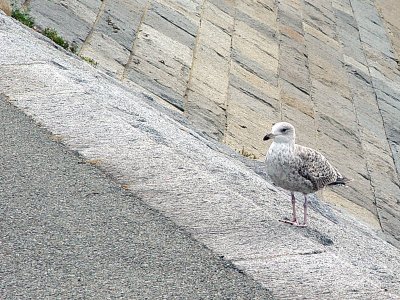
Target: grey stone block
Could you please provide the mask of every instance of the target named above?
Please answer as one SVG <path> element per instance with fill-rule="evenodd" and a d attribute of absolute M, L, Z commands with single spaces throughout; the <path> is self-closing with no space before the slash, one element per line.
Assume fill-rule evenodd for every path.
<path fill-rule="evenodd" d="M 155 29 L 159 31 L 173 39 L 191 48 L 194 48 L 195 37 L 197 33 L 199 24 L 194 23 L 184 15 L 166 6 L 159 2 L 154 1 L 149 9 L 145 19 L 145 23 L 151 26 Z"/>

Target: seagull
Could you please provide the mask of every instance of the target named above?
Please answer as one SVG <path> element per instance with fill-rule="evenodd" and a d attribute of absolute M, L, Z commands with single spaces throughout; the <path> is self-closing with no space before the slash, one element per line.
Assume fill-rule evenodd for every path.
<path fill-rule="evenodd" d="M 269 148 L 266 159 L 267 168 L 267 172 L 274 184 L 291 192 L 292 216 L 292 220 L 279 220 L 279 221 L 301 227 L 307 227 L 307 195 L 317 191 L 329 185 L 344 185 L 351 180 L 340 174 L 338 170 L 330 164 L 328 160 L 319 152 L 310 148 L 295 144 L 295 130 L 294 126 L 286 122 L 280 122 L 273 125 L 271 132 L 266 134 L 263 140 L 265 141 L 273 139 L 273 142 Z M 294 192 L 299 192 L 304 194 L 304 216 L 303 223 L 299 223 L 296 214 L 296 201 Z"/>

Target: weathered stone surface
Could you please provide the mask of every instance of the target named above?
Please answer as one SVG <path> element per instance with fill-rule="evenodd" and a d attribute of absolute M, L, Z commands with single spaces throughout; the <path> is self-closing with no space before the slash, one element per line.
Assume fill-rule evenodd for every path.
<path fill-rule="evenodd" d="M 396 0 L 387 0 L 383 1 L 381 0 L 377 0 L 376 4 L 385 24 L 388 34 L 391 38 L 392 45 L 396 53 L 397 61 L 399 65 L 400 51 L 400 20 L 398 17 L 400 12 L 400 8 Z"/>
<path fill-rule="evenodd" d="M 197 35 L 197 43 L 193 55 L 193 63 L 191 69 L 186 95 L 185 111 L 188 118 L 199 130 L 212 137 L 218 140 L 222 140 L 225 133 L 226 121 L 227 94 L 228 90 L 231 61 L 231 53 L 232 33 L 234 20 L 231 16 L 212 4 L 207 2 L 202 9 L 202 14 L 201 23 Z"/>
<path fill-rule="evenodd" d="M 246 23 L 258 31 L 266 35 L 270 35 L 272 38 L 277 28 L 276 19 L 276 10 L 274 1 L 269 0 L 257 2 L 254 2 L 250 0 L 245 0 L 236 2 L 236 16 L 238 20 Z"/>
<path fill-rule="evenodd" d="M 14 48 L 13 57 L 24 57 L 29 50 L 31 60 L 39 59 L 38 63 L 17 64 L 5 64 L 5 56 L 1 62 L 0 70 L 8 80 L 1 80 L 1 88 L 13 103 L 27 112 L 55 133 L 63 137 L 63 142 L 89 159 L 100 160 L 102 168 L 150 205 L 162 212 L 215 252 L 233 261 L 235 265 L 270 289 L 275 296 L 284 299 L 307 294 L 309 299 L 319 299 L 322 291 L 331 297 L 362 299 L 374 297 L 395 298 L 399 296 L 398 250 L 380 239 L 374 231 L 324 203 L 314 204 L 319 210 L 311 209 L 312 228 L 301 230 L 279 223 L 277 219 L 288 212 L 290 205 L 287 195 L 280 192 L 241 162 L 234 153 L 226 149 L 221 152 L 214 150 L 223 148 L 201 137 L 195 131 L 174 120 L 146 98 L 126 88 L 73 57 L 54 50 L 51 45 L 40 41 L 34 46 L 35 35 L 7 20 L 0 29 L 1 47 L 13 47 L 12 41 L 2 37 L 15 36 L 29 48 Z M 263 102 L 251 96 L 246 96 L 256 115 L 259 111 Z M 236 90 L 244 96 L 246 92 L 238 89 L 245 85 L 238 80 Z M 40 60 L 43 53 L 48 57 L 46 61 Z M 265 118 L 248 118 L 262 122 Z M 377 257 L 371 264 L 371 257 Z M 285 272 L 294 267 L 295 271 Z"/>
<path fill-rule="evenodd" d="M 314 104 L 311 99 L 311 85 L 307 51 L 305 43 L 300 3 L 289 3 L 279 2 L 278 7 L 279 28 L 280 36 L 279 76 L 280 98 L 282 104 L 281 111 L 281 118 L 290 122 L 297 128 L 309 128 L 307 134 L 302 134 L 298 132 L 297 137 L 298 142 L 315 148 L 316 140 L 315 119 Z"/>
<path fill-rule="evenodd" d="M 232 1 L 228 0 L 198 1 L 94 1 L 37 1 L 27 2 L 40 27 L 54 26 L 63 37 L 80 45 L 86 40 L 81 53 L 98 61 L 99 68 L 120 79 L 137 92 L 139 88 L 147 97 L 180 110 L 205 135 L 223 141 L 235 149 L 262 160 L 268 146 L 260 140 L 269 126 L 280 120 L 288 120 L 297 127 L 298 142 L 321 150 L 346 175 L 354 179 L 347 189 L 336 188 L 324 197 L 333 199 L 356 216 L 360 213 L 369 217 L 362 218 L 374 228 L 379 224 L 389 241 L 395 244 L 400 232 L 399 217 L 400 127 L 399 123 L 400 75 L 398 69 L 398 40 L 392 31 L 399 25 L 395 15 L 396 7 L 390 10 L 393 1 L 349 0 L 319 1 Z M 22 56 L 11 47 L 2 47 L 1 63 L 12 66 L 4 67 L 5 74 L 14 74 L 14 64 L 37 64 L 46 66 L 27 73 L 37 77 L 43 72 L 51 72 L 65 86 L 74 86 L 74 82 L 64 81 L 47 64 L 58 50 L 54 49 Z M 18 96 L 38 90 L 46 94 L 53 81 L 42 81 L 40 86 L 27 78 L 25 91 L 19 90 L 10 80 L 1 78 L 3 83 L 11 93 Z M 12 45 L 25 49 L 27 45 L 16 35 L 9 34 L 1 36 L 0 45 Z M 160 137 L 141 122 L 135 123 L 160 143 Z M 88 92 L 78 87 L 64 90 L 65 95 Z M 64 61 L 54 61 L 49 63 L 54 68 L 63 69 Z M 46 38 L 37 36 L 36 47 L 44 47 Z M 184 223 L 179 214 L 188 213 L 186 207 L 172 215 Z M 361 207 L 355 209 L 344 203 L 348 199 Z M 204 185 L 196 195 L 210 195 Z M 166 204 L 155 203 L 168 211 L 168 200 Z M 193 226 L 204 219 L 194 218 Z M 75 77 L 75 81 L 83 85 L 81 78 Z M 264 269 L 262 279 L 271 269 Z M 156 196 L 156 192 L 147 191 L 148 195 Z M 150 148 L 157 144 L 144 143 Z M 77 62 L 71 58 L 71 64 L 76 66 Z M 145 168 L 142 175 L 152 171 Z M 174 181 L 173 186 L 184 187 Z M 186 175 L 197 177 L 196 172 Z M 168 160 L 171 166 L 180 167 Z"/>
<path fill-rule="evenodd" d="M 122 77 L 125 69 L 124 65 L 129 61 L 130 51 L 125 48 L 110 37 L 103 33 L 97 31 L 92 33 L 90 40 L 91 41 L 87 41 L 84 47 L 81 52 L 81 56 L 88 58 L 93 59 L 96 63 L 101 65 L 101 68 L 105 71 L 110 75 L 116 77 Z"/>
<path fill-rule="evenodd" d="M 156 30 L 174 40 L 188 47 L 193 49 L 195 44 L 195 37 L 197 33 L 198 27 L 198 20 L 194 23 L 183 14 L 159 2 L 153 2 L 146 15 L 144 22 Z"/>
<path fill-rule="evenodd" d="M 39 27 L 43 29 L 48 27 L 56 29 L 59 34 L 67 41 L 70 43 L 75 42 L 79 47 L 84 42 L 90 31 L 93 23 L 95 22 L 98 11 L 101 5 L 101 1 L 73 1 L 67 4 L 62 1 L 52 1 L 41 0 L 37 1 L 32 1 L 29 6 L 30 14 L 35 18 L 35 22 Z"/>
<path fill-rule="evenodd" d="M 361 41 L 367 45 L 371 46 L 370 51 L 374 53 L 381 53 L 390 58 L 392 58 L 394 53 L 393 52 L 390 41 L 387 37 L 386 33 L 385 28 L 376 8 L 373 2 L 369 1 L 351 0 L 351 4 L 353 8 L 355 18 L 356 18 L 359 28 L 359 32 Z"/>
<path fill-rule="evenodd" d="M 9 16 L 11 16 L 12 12 L 12 10 L 11 3 L 7 0 L 1 0 L 0 3 L 0 11 L 1 11 L 5 14 Z"/>
<path fill-rule="evenodd" d="M 276 36 L 277 25 L 276 20 L 276 6 L 272 1 L 254 4 L 248 1 L 242 1 L 236 5 L 236 18 L 232 40 L 231 59 L 232 57 L 230 84 L 228 93 L 226 130 L 224 141 L 236 150 L 252 157 L 260 158 L 265 155 L 265 147 L 262 141 L 263 136 L 270 125 L 280 119 L 278 76 L 279 44 Z"/>
<path fill-rule="evenodd" d="M 348 98 L 349 94 L 347 79 L 343 67 L 342 56 L 340 52 L 340 45 L 337 41 L 322 33 L 316 29 L 304 23 L 306 42 L 308 54 L 310 73 L 313 81 L 319 81 L 335 90 L 339 91 L 341 96 Z"/>
<path fill-rule="evenodd" d="M 277 54 L 278 56 L 278 46 L 276 42 L 261 36 L 257 36 L 257 32 L 253 31 L 252 33 L 250 30 L 251 28 L 242 22 L 238 22 L 235 27 L 235 34 L 232 45 L 233 48 L 237 54 L 237 57 L 242 57 L 251 62 L 250 68 L 252 67 L 272 75 L 277 73 L 278 65 Z"/>
<path fill-rule="evenodd" d="M 157 95 L 166 100 L 178 108 L 183 109 L 183 98 L 186 90 L 186 86 L 189 76 L 189 69 L 192 59 L 192 52 L 189 47 L 180 43 L 161 33 L 155 29 L 144 24 L 141 29 L 136 46 L 135 52 L 132 56 L 131 65 L 127 67 L 127 79 L 137 82 L 141 82 L 145 87 Z"/>
<path fill-rule="evenodd" d="M 229 94 L 230 98 L 227 113 L 227 132 L 225 138 L 226 143 L 238 151 L 243 151 L 258 158 L 265 156 L 265 150 L 262 139 L 270 126 L 280 119 L 280 110 L 279 103 L 276 99 L 270 98 L 260 91 L 255 90 L 252 86 L 245 83 L 238 78 L 232 78 L 229 90 Z M 254 134 L 255 131 L 259 134 Z"/>
<path fill-rule="evenodd" d="M 333 39 L 336 39 L 336 34 L 335 21 L 333 11 L 332 2 L 327 0 L 322 0 L 317 2 L 313 1 L 305 0 L 303 9 L 304 15 L 304 21 L 308 24 L 317 29 L 322 33 Z"/>
<path fill-rule="evenodd" d="M 258 139 L 271 124 L 281 119 L 291 121 L 298 129 L 298 142 L 322 150 L 342 170 L 355 179 L 347 196 L 378 216 L 380 208 L 393 202 L 381 202 L 376 185 L 378 164 L 377 149 L 383 149 L 384 170 L 397 170 L 397 180 L 384 182 L 398 184 L 399 160 L 399 129 L 398 106 L 400 77 L 397 68 L 396 39 L 391 30 L 399 25 L 390 9 L 394 2 L 349 0 L 319 1 L 278 1 L 231 1 L 227 0 L 197 1 L 98 1 L 89 2 L 69 1 L 15 3 L 29 6 L 40 27 L 55 27 L 68 41 L 83 45 L 80 54 L 95 60 L 101 69 L 159 102 L 165 101 L 167 107 L 184 111 L 185 116 L 207 136 L 226 142 L 233 148 L 262 159 L 267 146 Z M 388 188 L 393 194 L 390 199 L 397 197 L 395 189 Z M 386 15 L 388 20 L 381 20 Z"/>
<path fill-rule="evenodd" d="M 102 12 L 98 16 L 99 20 L 93 30 L 108 36 L 126 49 L 130 49 L 137 34 L 139 24 L 147 1 L 143 0 L 127 1 L 129 0 L 118 0 L 116 1 L 106 1 Z M 124 6 L 123 10 L 119 9 Z"/>
<path fill-rule="evenodd" d="M 374 196 L 371 187 L 365 156 L 363 151 L 356 111 L 351 96 L 346 70 L 343 66 L 344 58 L 341 49 L 341 45 L 336 39 L 336 35 L 323 28 L 317 27 L 319 23 L 315 23 L 312 27 L 304 23 L 304 28 L 306 35 L 306 41 L 312 86 L 311 95 L 313 99 L 317 130 L 317 146 L 341 172 L 350 178 L 354 179 L 346 190 L 337 190 L 337 193 L 366 208 L 372 213 L 376 214 L 376 208 Z"/>

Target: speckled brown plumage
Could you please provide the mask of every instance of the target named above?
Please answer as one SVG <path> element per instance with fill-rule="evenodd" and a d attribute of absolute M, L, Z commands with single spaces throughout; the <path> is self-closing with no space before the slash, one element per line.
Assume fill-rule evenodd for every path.
<path fill-rule="evenodd" d="M 293 220 L 287 222 L 293 224 L 298 225 L 295 214 L 295 200 L 293 192 L 302 192 L 305 196 L 305 212 L 304 217 L 306 222 L 307 194 L 314 192 L 332 184 L 345 184 L 348 180 L 340 174 L 338 170 L 330 164 L 328 160 L 319 152 L 313 149 L 295 144 L 295 128 L 290 124 L 285 122 L 281 122 L 274 125 L 271 132 L 264 137 L 264 140 L 273 139 L 273 142 L 269 148 L 266 159 L 267 167 L 267 173 L 276 185 L 292 192 L 293 216 Z M 301 225 L 305 226 L 305 222 Z"/>

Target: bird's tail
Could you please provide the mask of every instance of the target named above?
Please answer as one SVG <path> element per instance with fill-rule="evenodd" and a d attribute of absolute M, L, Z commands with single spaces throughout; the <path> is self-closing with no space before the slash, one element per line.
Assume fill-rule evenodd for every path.
<path fill-rule="evenodd" d="M 348 178 L 340 175 L 340 176 L 337 177 L 336 181 L 333 182 L 328 185 L 345 185 L 349 182 L 353 181 L 353 179 Z"/>

